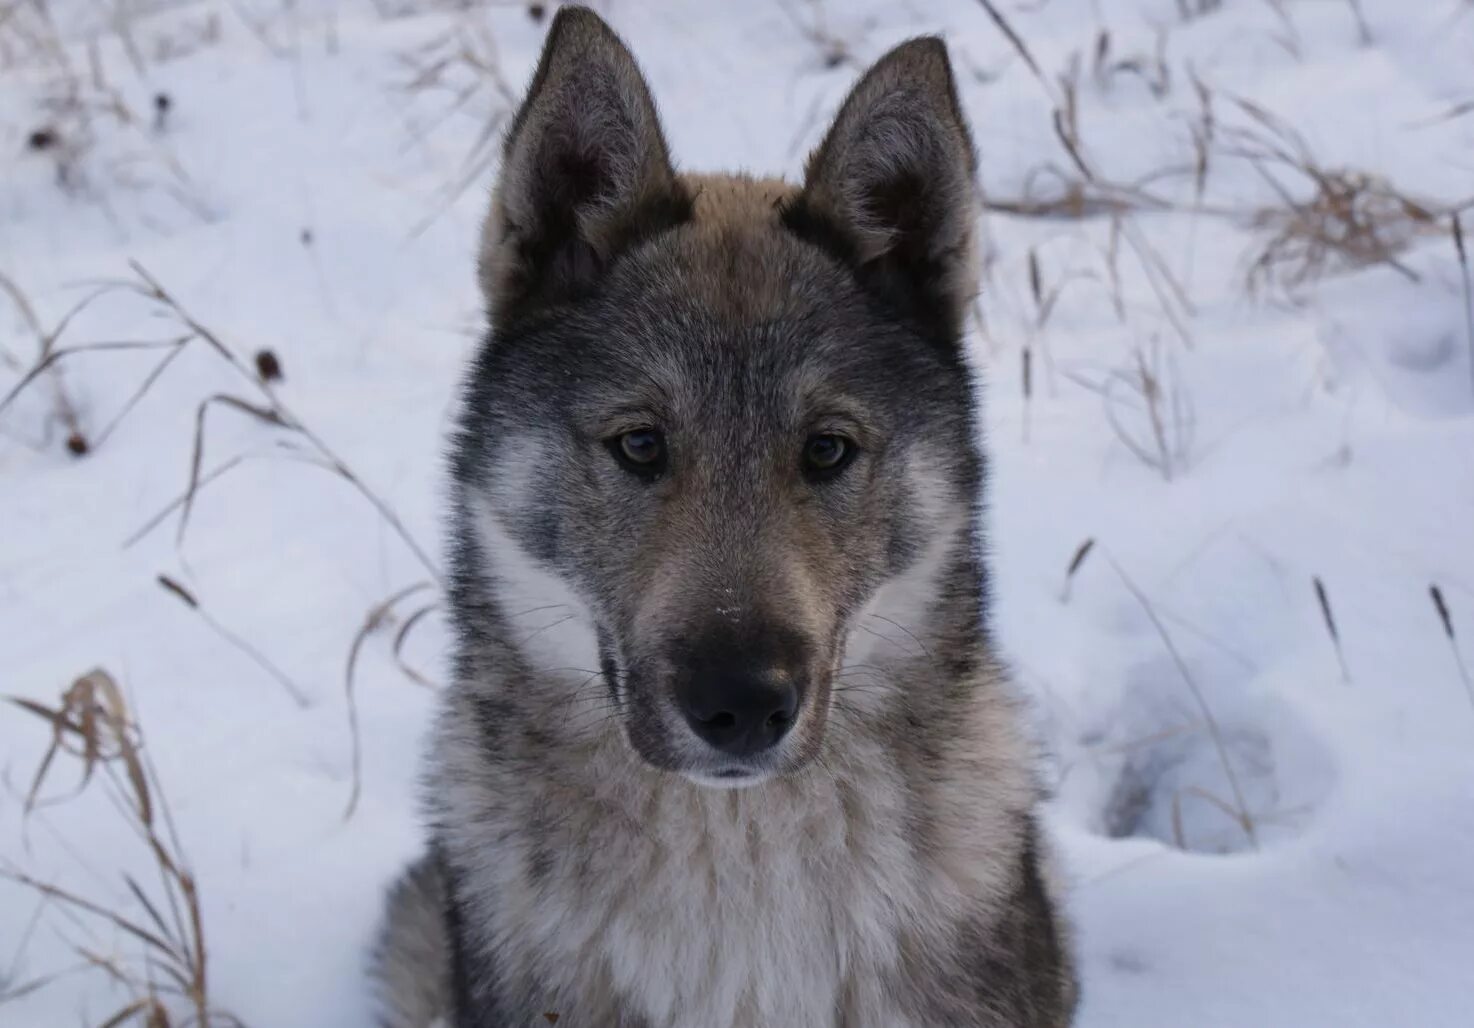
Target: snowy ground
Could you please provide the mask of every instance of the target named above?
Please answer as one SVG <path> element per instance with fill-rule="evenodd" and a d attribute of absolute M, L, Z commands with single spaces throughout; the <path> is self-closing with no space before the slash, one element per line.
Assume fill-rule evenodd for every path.
<path fill-rule="evenodd" d="M 795 172 L 860 66 L 910 34 L 945 32 L 976 133 L 988 201 L 1033 209 L 984 216 L 989 255 L 975 348 L 986 371 L 993 564 L 1000 636 L 1038 712 L 1084 968 L 1083 1026 L 1468 1025 L 1474 999 L 1474 709 L 1456 654 L 1474 664 L 1474 370 L 1448 210 L 1474 199 L 1474 7 L 1465 0 L 1004 0 L 998 5 L 1042 72 L 1042 82 L 976 2 L 604 2 L 645 66 L 684 165 Z M 139 282 L 134 261 L 246 364 L 269 348 L 285 372 L 274 393 L 436 559 L 440 440 L 457 377 L 479 330 L 471 251 L 488 181 L 486 127 L 527 80 L 544 29 L 522 5 L 404 0 L 52 0 L 51 5 L 0 3 L 0 397 L 37 358 L 38 341 L 100 282 Z M 218 402 L 207 408 L 202 472 L 228 467 L 200 490 L 181 542 L 179 509 L 134 539 L 186 489 L 199 403 L 214 394 L 269 399 L 198 336 L 180 351 L 111 435 L 103 432 L 170 350 L 78 353 L 0 410 L 0 692 L 50 704 L 82 672 L 105 667 L 128 694 L 202 895 L 212 1001 L 254 1026 L 359 1026 L 368 1020 L 361 966 L 382 887 L 419 846 L 411 780 L 433 693 L 400 670 L 393 639 L 431 589 L 404 598 L 361 644 L 356 672 L 363 787 L 348 820 L 354 763 L 343 677 L 352 641 L 377 603 L 434 574 L 355 486 L 311 463 L 313 442 Z M 29 712 L 7 706 L 0 715 L 0 871 L 27 874 L 150 924 L 124 873 L 157 900 L 158 878 L 103 772 L 75 799 L 80 763 L 59 756 L 28 819 L 22 809 L 51 730 Z M 145 975 L 144 944 L 112 924 L 0 879 L 0 994 L 3 1025 L 99 1024 L 133 997 L 77 949 Z M 1253 263 L 1313 183 L 1266 152 L 1297 153 L 1323 169 L 1367 173 L 1360 196 L 1395 243 L 1396 265 L 1302 267 L 1293 252 L 1256 277 Z M 110 290 L 69 321 L 54 346 L 184 336 L 179 314 L 141 292 Z M 429 680 L 440 677 L 446 631 L 433 610 L 406 633 L 402 661 Z M 1053 203 L 1079 172 L 1050 116 L 1054 109 L 1099 192 L 1127 201 L 1123 214 Z M 303 693 L 304 704 L 210 622 L 252 648 Z M 1319 580 L 1339 631 L 1345 674 L 1314 587 Z M 198 611 L 156 584 L 162 573 L 191 591 Z M 1429 593 L 1436 584 L 1451 615 L 1452 646 Z M 65 450 L 74 429 L 91 444 L 81 459 Z M 1084 541 L 1095 541 L 1067 585 L 1066 568 Z"/>

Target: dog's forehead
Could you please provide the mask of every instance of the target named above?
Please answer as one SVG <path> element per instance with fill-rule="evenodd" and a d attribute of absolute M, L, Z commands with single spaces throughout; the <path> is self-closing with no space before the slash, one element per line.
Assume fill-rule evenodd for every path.
<path fill-rule="evenodd" d="M 642 403 L 671 410 L 690 422 L 759 420 L 781 412 L 826 404 L 828 398 L 872 391 L 878 356 L 890 353 L 889 340 L 876 324 L 852 274 L 820 248 L 796 236 L 783 222 L 783 205 L 797 194 L 797 187 L 778 179 L 730 175 L 688 175 L 682 179 L 694 199 L 691 219 L 644 245 L 616 269 L 608 290 L 580 315 L 580 332 L 591 344 L 572 386 L 606 408 Z"/>
<path fill-rule="evenodd" d="M 775 227 L 778 222 L 777 211 L 781 204 L 797 195 L 797 187 L 782 179 L 770 177 L 755 177 L 738 174 L 685 174 L 680 179 L 693 196 L 693 212 L 692 223 L 698 231 L 716 231 L 725 228 L 771 222 Z"/>
<path fill-rule="evenodd" d="M 693 197 L 692 218 L 658 243 L 671 288 L 711 316 L 737 324 L 764 324 L 806 312 L 819 300 L 817 281 L 833 277 L 833 268 L 814 248 L 799 241 L 782 225 L 782 208 L 799 192 L 795 186 L 780 179 L 729 175 L 686 175 L 682 179 Z"/>

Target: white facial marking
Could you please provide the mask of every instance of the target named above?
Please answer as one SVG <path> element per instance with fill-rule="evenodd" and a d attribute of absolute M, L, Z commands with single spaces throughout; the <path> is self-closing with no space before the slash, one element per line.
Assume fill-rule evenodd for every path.
<path fill-rule="evenodd" d="M 844 643 L 837 685 L 842 689 L 846 676 L 865 685 L 845 693 L 847 702 L 863 711 L 885 704 L 888 680 L 883 671 L 886 662 L 926 656 L 925 646 L 914 634 L 926 621 L 927 606 L 936 598 L 937 578 L 944 567 L 957 535 L 966 523 L 966 511 L 955 500 L 952 485 L 919 458 L 914 460 L 908 473 L 909 493 L 917 507 L 912 519 L 915 524 L 935 526 L 920 558 L 906 571 L 882 585 L 853 618 Z"/>
<path fill-rule="evenodd" d="M 513 440 L 504 450 L 486 492 L 475 497 L 475 523 L 511 632 L 511 640 L 524 650 L 534 671 L 553 671 L 581 681 L 600 670 L 596 621 L 588 605 L 561 576 L 529 555 L 508 529 L 505 521 L 530 504 L 534 479 L 542 465 L 542 446 L 535 437 L 525 436 Z"/>

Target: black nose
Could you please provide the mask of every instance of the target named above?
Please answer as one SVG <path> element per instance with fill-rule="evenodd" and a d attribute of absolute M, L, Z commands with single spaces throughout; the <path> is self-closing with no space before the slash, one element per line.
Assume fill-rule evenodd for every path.
<path fill-rule="evenodd" d="M 779 672 L 715 672 L 694 677 L 680 693 L 679 700 L 685 718 L 697 735 L 716 749 L 736 757 L 752 756 L 774 747 L 792 727 L 802 702 L 802 688 L 789 675 Z"/>

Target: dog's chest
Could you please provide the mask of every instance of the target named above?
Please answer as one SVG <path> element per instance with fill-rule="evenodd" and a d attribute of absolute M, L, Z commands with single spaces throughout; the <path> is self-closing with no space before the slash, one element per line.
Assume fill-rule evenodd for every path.
<path fill-rule="evenodd" d="M 631 1010 L 652 1028 L 706 1026 L 902 1024 L 893 1013 L 882 1010 L 886 981 L 894 978 L 903 931 L 926 907 L 919 862 L 906 835 L 900 795 L 879 795 L 893 784 L 870 782 L 870 796 L 827 786 L 770 797 L 766 804 L 755 794 L 693 792 L 651 798 L 642 825 L 606 821 L 585 832 L 557 862 L 560 888 L 541 890 L 542 954 L 569 972 L 560 985 L 587 1000 L 586 984 L 604 982 L 615 1007 Z"/>

